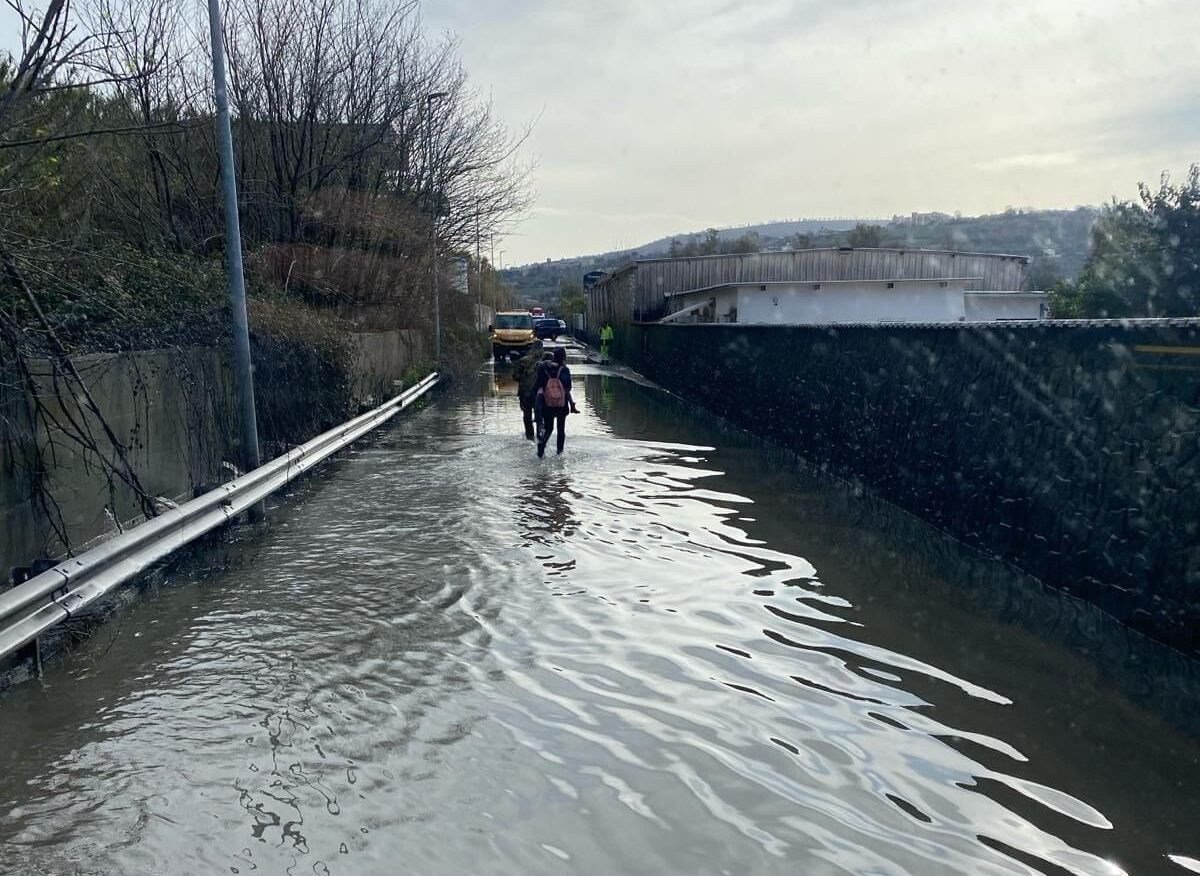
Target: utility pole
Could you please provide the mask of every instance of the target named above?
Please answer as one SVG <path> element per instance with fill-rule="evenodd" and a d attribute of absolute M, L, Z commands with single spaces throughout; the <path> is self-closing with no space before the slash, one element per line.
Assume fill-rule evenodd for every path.
<path fill-rule="evenodd" d="M 491 280 L 494 315 L 498 310 L 498 301 L 497 280 L 495 272 L 495 244 L 494 237 L 490 239 L 490 251 L 489 272 L 491 276 Z"/>
<path fill-rule="evenodd" d="M 233 319 L 233 351 L 235 392 L 239 416 L 243 471 L 249 471 L 261 465 L 256 419 L 256 409 L 248 329 L 236 182 L 227 89 L 221 16 L 217 0 L 208 0 L 216 112 L 216 126 L 224 204 L 226 260 Z M 261 505 L 258 511 L 251 511 L 251 517 L 261 516 Z"/>
<path fill-rule="evenodd" d="M 476 315 L 476 329 L 482 329 L 481 312 L 484 305 L 480 256 L 480 248 L 481 244 L 480 237 L 480 214 L 478 184 L 477 182 L 474 191 L 475 229 L 476 244 L 475 251 L 475 266 L 477 277 L 477 284 L 478 305 Z"/>
<path fill-rule="evenodd" d="M 503 259 L 505 251 L 501 250 L 499 254 L 499 268 L 502 272 L 503 266 Z M 500 281 L 498 273 L 496 276 L 497 283 L 501 282 Z"/>
<path fill-rule="evenodd" d="M 428 93 L 425 97 L 426 123 L 426 151 L 429 164 L 429 192 L 431 211 L 431 245 L 432 279 L 435 326 L 435 362 L 441 364 L 441 331 L 439 275 L 437 244 L 437 223 L 440 205 L 435 186 L 435 163 L 433 157 L 433 127 L 432 106 L 434 101 L 442 99 L 449 95 L 446 91 Z"/>

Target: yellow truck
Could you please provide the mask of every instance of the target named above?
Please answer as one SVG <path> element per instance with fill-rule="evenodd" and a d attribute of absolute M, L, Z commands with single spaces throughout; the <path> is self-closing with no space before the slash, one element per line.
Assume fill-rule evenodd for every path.
<path fill-rule="evenodd" d="M 508 311 L 496 313 L 495 323 L 489 327 L 489 331 L 494 359 L 498 362 L 523 355 L 530 350 L 534 340 L 534 317 L 527 311 Z"/>

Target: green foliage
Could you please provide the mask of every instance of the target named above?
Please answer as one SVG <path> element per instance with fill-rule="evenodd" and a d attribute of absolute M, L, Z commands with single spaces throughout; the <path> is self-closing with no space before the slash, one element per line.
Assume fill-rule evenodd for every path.
<path fill-rule="evenodd" d="M 220 263 L 195 258 L 183 260 L 166 254 L 140 251 L 111 240 L 97 251 L 65 249 L 36 251 L 34 259 L 24 254 L 16 262 L 60 341 L 70 352 L 109 351 L 209 343 L 226 336 L 228 319 L 224 279 Z M 12 283 L 0 283 L 0 307 L 19 325 L 26 326 L 27 352 L 35 355 L 51 349 L 43 328 L 27 300 Z"/>
<path fill-rule="evenodd" d="M 906 247 L 1020 255 L 1049 260 L 1057 266 L 1057 271 L 1066 277 L 1076 276 L 1087 258 L 1089 229 L 1100 211 L 1090 206 L 1068 210 L 1016 211 L 981 216 L 944 219 L 928 224 L 902 224 L 888 226 L 889 233 L 897 245 Z"/>
<path fill-rule="evenodd" d="M 752 231 L 731 239 L 721 239 L 719 230 L 710 228 L 705 231 L 703 238 L 694 238 L 685 243 L 676 238 L 672 239 L 668 246 L 668 256 L 673 258 L 725 254 L 753 253 L 761 251 L 762 243 L 757 233 Z"/>
<path fill-rule="evenodd" d="M 717 254 L 720 245 L 719 232 L 714 228 L 709 228 L 704 233 L 704 238 L 693 238 L 684 243 L 677 239 L 672 239 L 668 247 L 668 256 L 674 258 L 700 256 Z"/>
<path fill-rule="evenodd" d="M 487 333 L 480 330 L 474 323 L 458 322 L 443 325 L 443 361 L 440 367 L 442 372 L 456 379 L 474 371 L 482 360 L 489 358 L 491 353 L 491 345 Z M 418 368 L 422 369 L 419 379 L 424 377 L 438 366 L 431 362 L 427 364 L 418 363 Z"/>
<path fill-rule="evenodd" d="M 586 296 L 581 282 L 574 280 L 562 280 L 559 285 L 558 292 L 558 303 L 555 310 L 557 316 L 570 324 L 576 315 L 586 311 Z"/>
<path fill-rule="evenodd" d="M 428 374 L 431 369 L 427 366 L 421 366 L 416 364 L 412 364 L 407 367 L 403 373 L 401 379 L 403 388 L 407 389 L 419 383 Z"/>
<path fill-rule="evenodd" d="M 1050 317 L 1057 319 L 1072 319 L 1085 318 L 1086 310 L 1077 284 L 1067 279 L 1060 279 L 1045 288 L 1048 293 L 1050 312 Z"/>
<path fill-rule="evenodd" d="M 1192 165 L 1184 184 L 1174 186 L 1164 174 L 1157 189 L 1140 186 L 1140 203 L 1115 202 L 1106 208 L 1092 229 L 1090 257 L 1070 291 L 1062 293 L 1063 305 L 1072 304 L 1080 316 L 1091 318 L 1182 317 L 1200 316 L 1200 166 Z"/>
<path fill-rule="evenodd" d="M 762 248 L 761 241 L 756 233 L 750 232 L 741 235 L 731 241 L 723 241 L 720 246 L 719 250 L 721 253 L 736 254 L 746 254 L 759 252 Z"/>
<path fill-rule="evenodd" d="M 1059 285 L 1064 279 L 1064 273 L 1061 262 L 1055 255 L 1039 254 L 1031 258 L 1026 277 L 1026 287 L 1031 290 L 1049 290 Z"/>
<path fill-rule="evenodd" d="M 258 326 L 252 333 L 252 355 L 255 365 L 254 376 L 260 439 L 267 445 L 285 446 L 317 434 L 345 421 L 352 413 L 353 384 L 352 363 L 344 336 L 340 336 L 337 344 L 322 345 L 320 330 L 310 333 L 289 317 L 269 326 L 264 326 L 261 308 L 251 305 L 251 312 L 258 310 L 260 315 L 251 319 Z"/>
<path fill-rule="evenodd" d="M 885 232 L 882 226 L 859 223 L 848 234 L 848 245 L 857 248 L 871 248 L 880 246 L 884 243 Z"/>
<path fill-rule="evenodd" d="M 1150 262 L 1147 273 L 1156 281 L 1147 285 L 1147 309 L 1168 316 L 1200 316 L 1200 165 L 1192 164 L 1184 184 L 1172 186 L 1168 176 L 1164 174 L 1156 191 L 1143 184 L 1140 188 L 1141 201 L 1148 218 L 1151 237 L 1155 245 L 1149 254 Z"/>

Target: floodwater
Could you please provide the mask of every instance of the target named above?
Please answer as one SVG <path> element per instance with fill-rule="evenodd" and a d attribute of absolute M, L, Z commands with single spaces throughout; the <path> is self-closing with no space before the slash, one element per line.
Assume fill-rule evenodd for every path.
<path fill-rule="evenodd" d="M 1200 872 L 1200 737 L 1189 720 L 1196 666 L 1139 640 L 1104 618 L 799 465 L 649 386 L 580 366 L 566 455 L 538 461 L 522 435 L 512 381 L 490 373 L 340 457 L 278 504 L 268 532 L 208 550 L 174 570 L 37 681 L 0 696 L 0 870 L 6 873 L 505 874 L 1079 874 Z"/>

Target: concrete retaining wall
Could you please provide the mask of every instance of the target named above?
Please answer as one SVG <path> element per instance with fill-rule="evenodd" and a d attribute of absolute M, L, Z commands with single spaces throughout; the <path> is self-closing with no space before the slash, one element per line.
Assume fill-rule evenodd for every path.
<path fill-rule="evenodd" d="M 220 480 L 222 461 L 233 447 L 230 378 L 223 354 L 210 349 L 79 356 L 74 361 L 111 428 L 128 450 L 129 459 L 147 493 L 173 499 L 190 496 L 194 485 Z M 38 557 L 58 557 L 70 546 L 77 549 L 114 527 L 116 520 L 127 521 L 141 514 L 134 494 L 119 481 L 111 485 L 90 454 L 55 429 L 53 445 L 43 423 L 34 437 L 22 403 L 13 390 L 0 388 L 0 407 L 6 412 L 8 440 L 0 443 L 0 588 L 6 586 L 12 566 L 25 565 Z M 68 414 L 89 430 L 106 453 L 110 452 L 99 422 L 70 404 L 66 413 L 59 402 L 49 362 L 33 362 L 37 389 L 55 420 Z M 43 482 L 54 501 L 49 515 L 31 496 L 33 440 L 41 444 L 47 468 Z M 68 387 L 60 381 L 59 392 L 68 393 Z M 65 531 L 65 542 L 54 524 Z"/>
<path fill-rule="evenodd" d="M 361 333 L 353 335 L 357 351 L 355 396 L 360 403 L 373 406 L 398 393 L 401 389 L 396 383 L 410 367 L 433 360 L 423 334 L 416 330 L 394 330 L 383 332 Z"/>
<path fill-rule="evenodd" d="M 111 428 L 129 451 L 129 461 L 148 493 L 174 500 L 191 497 L 194 487 L 218 483 L 231 475 L 221 461 L 238 459 L 227 352 L 216 348 L 79 356 L 74 361 Z M 115 523 L 135 520 L 142 513 L 133 492 L 119 482 L 111 484 L 90 454 L 43 422 L 34 435 L 19 389 L 0 380 L 0 573 L 0 590 L 8 585 L 11 569 L 44 557 L 57 558 L 114 530 Z M 268 456 L 337 424 L 295 414 L 323 407 L 326 375 L 297 359 L 282 371 L 263 359 L 271 349 L 255 348 L 260 440 Z M 428 360 L 425 341 L 416 330 L 357 334 L 353 393 L 355 402 L 373 406 L 400 391 L 396 383 L 410 367 Z M 65 415 L 56 395 L 69 391 L 64 382 L 56 388 L 49 362 L 33 362 L 36 385 L 55 420 Z M 41 445 L 47 469 L 41 479 L 53 501 L 40 503 L 33 497 L 33 442 Z M 97 419 L 81 418 L 106 454 L 110 450 Z M 69 404 L 69 415 L 80 418 L 80 409 Z M 327 412 L 347 417 L 351 410 Z M 345 406 L 340 396 L 330 402 Z"/>
<path fill-rule="evenodd" d="M 1047 322 L 1012 325 L 972 325 L 793 327 L 718 325 L 633 325 L 615 339 L 617 355 L 662 385 L 852 481 L 958 537 L 1104 609 L 1137 629 L 1194 653 L 1200 651 L 1200 321 L 1142 321 L 1128 324 Z"/>

